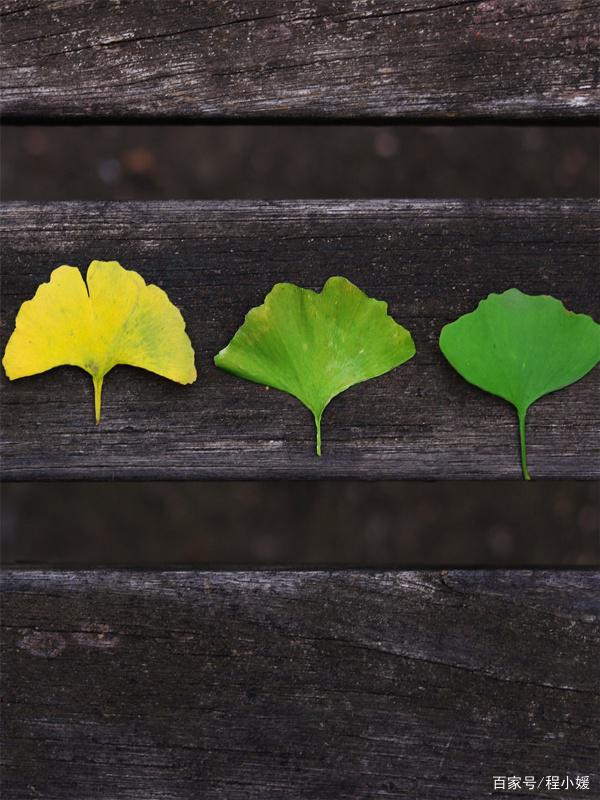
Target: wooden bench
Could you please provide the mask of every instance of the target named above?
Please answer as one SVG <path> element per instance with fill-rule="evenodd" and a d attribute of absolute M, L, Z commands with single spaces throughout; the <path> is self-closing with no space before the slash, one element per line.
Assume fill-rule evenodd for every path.
<path fill-rule="evenodd" d="M 597 4 L 591 0 L 369 0 L 224 0 L 220 2 L 161 0 L 159 14 L 153 0 L 106 0 L 37 2 L 30 0 L 1 0 L 4 73 L 2 109 L 5 117 L 25 120 L 156 119 L 209 120 L 269 119 L 388 120 L 595 120 L 598 110 L 597 49 Z"/>
<path fill-rule="evenodd" d="M 1 780 L 6 798 L 138 799 L 195 798 L 474 798 L 492 795 L 494 775 L 589 775 L 593 791 L 600 791 L 597 743 L 600 675 L 600 577 L 598 571 L 223 571 L 53 570 L 42 567 L 3 572 L 4 715 Z M 92 258 L 116 258 L 163 287 L 183 312 L 197 354 L 199 381 L 185 389 L 138 370 L 118 368 L 105 381 L 103 423 L 94 426 L 89 378 L 69 368 L 10 384 L 2 374 L 2 472 L 4 479 L 519 478 L 516 422 L 511 407 L 470 387 L 451 370 L 436 347 L 440 328 L 489 293 L 516 285 L 528 292 L 551 292 L 573 309 L 599 316 L 597 268 L 598 203 L 574 200 L 80 203 L 4 203 L 1 210 L 3 249 L 1 347 L 7 343 L 18 307 L 60 262 L 86 267 Z M 7 122 L 158 120 L 503 121 L 592 122 L 600 109 L 597 69 L 597 3 L 574 0 L 463 0 L 395 2 L 292 0 L 193 2 L 102 2 L 7 0 L 2 3 L 2 112 Z M 312 421 L 293 398 L 226 376 L 211 360 L 275 281 L 288 280 L 316 288 L 333 273 L 343 273 L 372 295 L 389 300 L 391 313 L 414 333 L 418 357 L 395 372 L 337 397 L 324 419 L 324 455 L 314 457 Z M 530 469 L 535 478 L 599 478 L 598 374 L 596 369 L 579 383 L 534 405 L 529 418 Z"/>
<path fill-rule="evenodd" d="M 598 725 L 600 574 L 586 571 L 314 572 L 142 572 L 136 571 L 14 571 L 4 577 L 5 782 L 7 798 L 257 798 L 482 798 L 492 795 L 493 775 L 587 774 L 598 787 L 597 729 Z"/>
<path fill-rule="evenodd" d="M 2 336 L 10 335 L 18 307 L 48 275 L 51 266 L 66 262 L 86 267 L 92 257 L 118 258 L 164 288 L 183 312 L 196 351 L 199 381 L 185 388 L 138 370 L 120 367 L 106 377 L 102 425 L 95 427 L 91 381 L 81 370 L 64 368 L 12 384 L 3 393 L 3 456 L 5 476 L 24 479 L 213 478 L 521 478 L 516 414 L 508 404 L 468 385 L 446 362 L 437 346 L 440 326 L 470 309 L 490 292 L 513 287 L 560 296 L 570 307 L 600 317 L 600 285 L 597 274 L 598 207 L 594 201 L 414 201 L 328 202 L 134 203 L 7 203 L 3 210 L 3 249 L 8 269 L 4 278 Z M 344 274 L 373 296 L 387 298 L 392 314 L 414 333 L 417 358 L 389 375 L 354 388 L 335 400 L 325 415 L 323 457 L 314 456 L 314 424 L 309 413 L 292 397 L 232 378 L 212 365 L 212 356 L 228 343 L 249 308 L 259 304 L 274 283 L 282 279 L 320 288 L 331 274 Z M 600 371 L 594 370 L 579 383 L 536 404 L 529 413 L 529 464 L 534 477 L 592 478 L 600 475 L 597 403 L 600 387 Z"/>

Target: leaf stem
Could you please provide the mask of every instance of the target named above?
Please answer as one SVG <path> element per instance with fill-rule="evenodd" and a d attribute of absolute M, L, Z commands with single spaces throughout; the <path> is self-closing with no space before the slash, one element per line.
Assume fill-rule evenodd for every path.
<path fill-rule="evenodd" d="M 314 414 L 314 417 L 316 429 L 316 452 L 319 457 L 321 456 L 321 414 L 318 415 Z"/>
<path fill-rule="evenodd" d="M 101 412 L 101 401 L 103 381 L 104 375 L 97 376 L 93 376 L 94 391 L 95 409 L 95 414 L 96 424 L 99 424 L 100 420 Z"/>
<path fill-rule="evenodd" d="M 526 438 L 525 421 L 528 408 L 523 409 L 517 409 L 519 424 L 520 445 L 521 453 L 521 461 L 523 476 L 525 480 L 532 480 L 528 470 L 527 461 Z"/>

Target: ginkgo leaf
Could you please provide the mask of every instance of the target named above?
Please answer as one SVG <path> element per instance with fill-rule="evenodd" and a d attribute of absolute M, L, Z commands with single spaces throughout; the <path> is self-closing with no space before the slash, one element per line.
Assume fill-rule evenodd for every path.
<path fill-rule="evenodd" d="M 476 310 L 443 327 L 439 341 L 441 350 L 452 366 L 470 383 L 513 404 L 518 414 L 523 476 L 528 479 L 525 427 L 526 412 L 538 398 L 574 383 L 590 371 L 600 361 L 600 326 L 589 316 L 568 311 L 560 301 L 548 295 L 530 296 L 514 288 L 500 294 L 491 294 L 479 304 Z"/>
<path fill-rule="evenodd" d="M 330 277 L 320 293 L 288 283 L 276 284 L 260 306 L 252 309 L 230 342 L 214 359 L 217 366 L 240 377 L 284 391 L 294 396 L 312 412 L 316 427 L 317 454 L 321 455 L 321 420 L 324 410 L 333 398 L 355 384 L 381 375 L 410 359 L 416 352 L 410 333 L 387 314 L 387 303 L 370 298 L 344 277 Z"/>
<path fill-rule="evenodd" d="M 10 380 L 40 373 L 62 365 L 75 365 L 85 370 L 93 377 L 96 421 L 100 420 L 102 384 L 105 376 L 115 365 L 124 364 L 142 368 L 183 384 L 195 382 L 194 352 L 185 330 L 185 323 L 180 312 L 170 301 L 166 293 L 156 285 L 147 285 L 138 273 L 124 269 L 118 262 L 92 261 L 87 272 L 87 287 L 79 268 L 63 265 L 53 271 L 49 282 L 40 285 L 32 299 L 22 304 L 17 316 L 14 330 L 6 347 L 2 364 Z"/>

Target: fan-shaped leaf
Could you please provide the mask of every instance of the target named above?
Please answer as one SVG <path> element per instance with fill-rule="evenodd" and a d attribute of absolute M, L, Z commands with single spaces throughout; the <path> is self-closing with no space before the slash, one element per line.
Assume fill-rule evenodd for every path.
<path fill-rule="evenodd" d="M 52 272 L 49 282 L 39 286 L 33 299 L 23 303 L 18 313 L 14 330 L 6 347 L 2 365 L 11 380 L 40 373 L 61 365 L 75 365 L 85 370 L 92 376 L 95 392 L 96 422 L 100 420 L 103 377 L 117 364 L 126 364 L 142 368 L 183 384 L 192 383 L 196 378 L 194 355 L 181 313 L 169 300 L 167 294 L 155 285 L 147 285 L 138 273 L 123 269 L 118 262 L 92 261 L 87 272 L 87 287 L 78 268 L 69 266 L 60 266 Z"/>
<path fill-rule="evenodd" d="M 334 397 L 355 384 L 383 374 L 411 358 L 416 352 L 410 333 L 387 314 L 387 303 L 370 298 L 344 277 L 331 277 L 319 293 L 287 283 L 276 284 L 260 306 L 252 309 L 231 341 L 214 359 L 217 366 L 245 379 L 275 388 L 295 396 L 312 412 L 316 424 L 317 454 L 321 455 L 321 418 L 326 407 Z"/>
<path fill-rule="evenodd" d="M 528 408 L 542 396 L 570 385 L 588 373 L 600 361 L 600 326 L 589 316 L 568 311 L 559 300 L 546 295 L 530 296 L 514 288 L 500 294 L 491 294 L 479 304 L 476 310 L 445 326 L 440 334 L 440 348 L 451 365 L 469 382 L 488 392 L 501 397 L 514 405 L 518 413 L 521 447 L 521 458 L 524 477 L 529 480 L 526 451 L 525 420 Z"/>

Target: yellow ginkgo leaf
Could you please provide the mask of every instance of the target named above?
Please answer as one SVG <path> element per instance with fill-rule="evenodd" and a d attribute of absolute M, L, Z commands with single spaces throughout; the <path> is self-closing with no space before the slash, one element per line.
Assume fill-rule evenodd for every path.
<path fill-rule="evenodd" d="M 22 304 L 17 316 L 14 330 L 6 347 L 2 362 L 8 378 L 12 380 L 40 373 L 61 365 L 74 365 L 86 370 L 92 377 L 94 385 L 96 421 L 100 419 L 102 386 L 104 377 L 115 365 L 124 364 L 142 368 L 183 384 L 193 383 L 196 378 L 194 354 L 181 313 L 170 301 L 166 293 L 155 285 L 147 285 L 138 273 L 124 269 L 118 262 L 92 261 L 86 274 L 87 287 L 79 268 L 63 265 L 53 271 L 49 282 L 40 285 L 32 299 Z"/>

